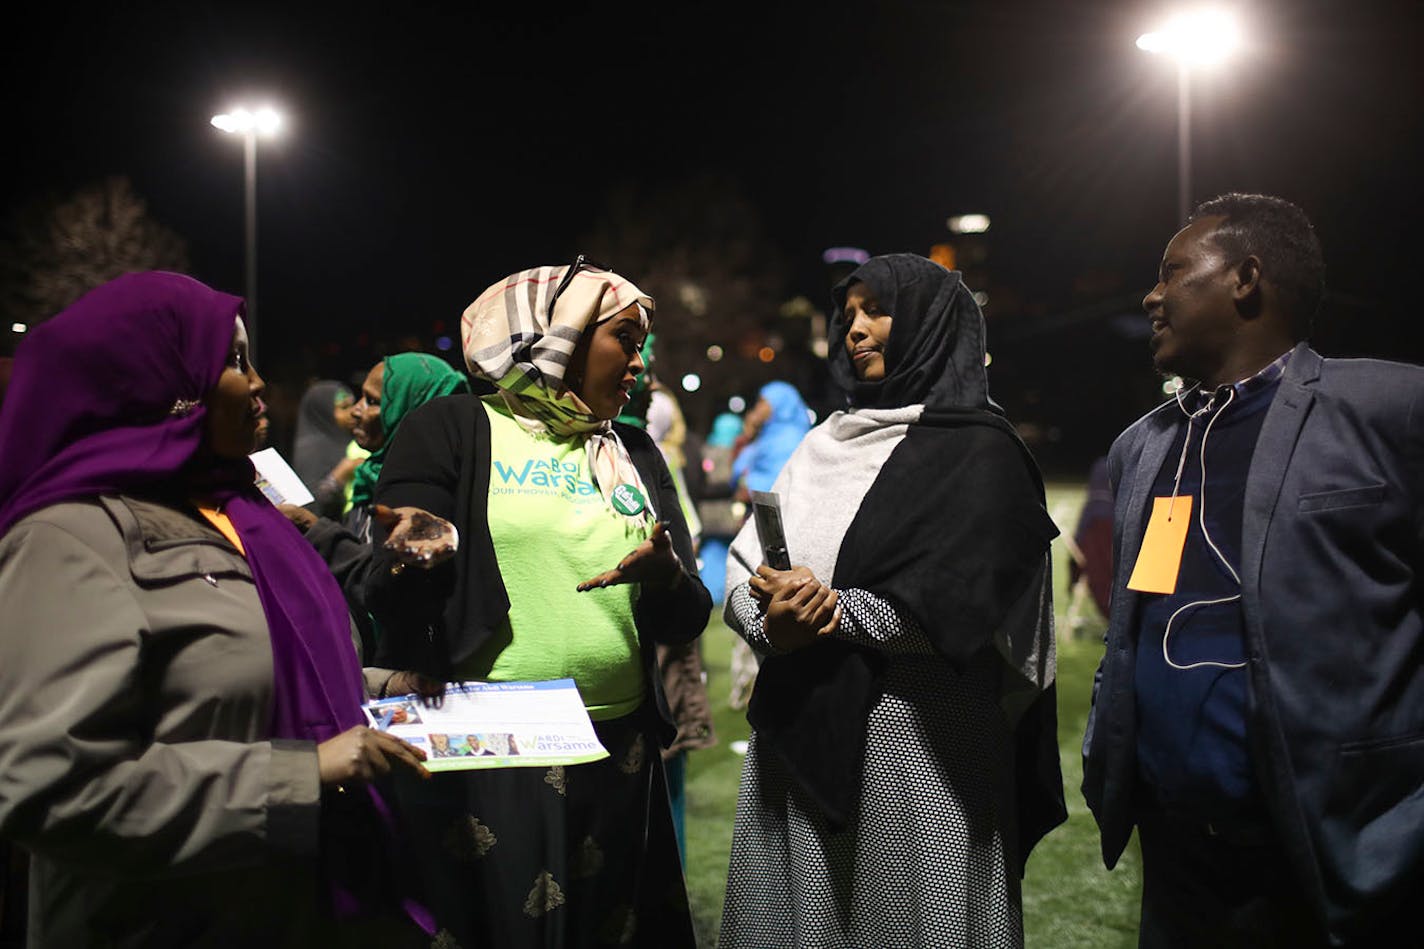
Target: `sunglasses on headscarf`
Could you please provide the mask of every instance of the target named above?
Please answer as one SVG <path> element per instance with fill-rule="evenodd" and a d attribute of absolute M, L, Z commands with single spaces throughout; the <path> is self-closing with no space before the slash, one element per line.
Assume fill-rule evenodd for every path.
<path fill-rule="evenodd" d="M 567 288 L 576 274 L 581 270 L 586 269 L 606 272 L 610 272 L 611 268 L 596 262 L 581 253 L 567 269 L 565 274 L 561 279 L 549 301 L 547 312 L 547 319 L 552 325 L 555 306 L 559 297 Z"/>

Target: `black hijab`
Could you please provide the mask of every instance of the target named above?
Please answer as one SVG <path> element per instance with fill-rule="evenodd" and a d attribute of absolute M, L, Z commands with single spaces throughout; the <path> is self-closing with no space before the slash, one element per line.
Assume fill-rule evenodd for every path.
<path fill-rule="evenodd" d="M 1042 554 L 1057 531 L 1044 509 L 1042 479 L 1028 450 L 988 393 L 983 315 L 958 273 L 911 253 L 873 257 L 834 288 L 829 360 L 831 373 L 854 407 L 887 409 L 922 404 L 926 409 L 862 500 L 860 512 L 843 539 L 833 583 L 871 590 L 908 608 L 944 657 L 961 666 L 988 641 L 1007 611 L 1042 565 Z M 886 349 L 884 378 L 876 382 L 858 381 L 844 343 L 849 327 L 843 310 L 850 287 L 863 282 L 892 321 Z"/>
<path fill-rule="evenodd" d="M 829 334 L 829 369 L 836 384 L 845 392 L 854 408 L 893 408 L 923 403 L 928 410 L 999 410 L 989 398 L 985 360 L 985 334 L 983 314 L 959 274 L 914 254 L 893 254 L 872 258 L 839 283 L 832 291 L 835 307 Z M 884 358 L 887 372 L 881 382 L 858 381 L 844 343 L 849 327 L 844 311 L 848 291 L 854 283 L 864 283 L 893 322 Z"/>
<path fill-rule="evenodd" d="M 923 404 L 926 410 L 885 462 L 841 541 L 831 585 L 837 589 L 860 588 L 890 600 L 909 613 L 950 666 L 962 670 L 993 638 L 1042 572 L 1048 547 L 1057 530 L 1045 509 L 1042 479 L 1026 447 L 988 394 L 983 316 L 959 275 L 915 254 L 874 257 L 834 288 L 829 360 L 831 373 L 854 408 L 895 408 Z M 748 715 L 760 737 L 818 803 L 833 828 L 843 826 L 855 811 L 867 716 L 879 697 L 884 658 L 879 651 L 830 637 L 786 656 L 771 656 L 763 663 Z M 1062 783 L 1058 767 L 1054 694 L 1050 687 L 1015 731 L 1020 862 L 1041 834 L 1063 819 Z M 863 282 L 892 320 L 881 382 L 858 381 L 844 343 L 848 328 L 844 310 L 848 289 Z"/>
<path fill-rule="evenodd" d="M 314 491 L 321 480 L 344 458 L 351 436 L 336 423 L 334 412 L 338 399 L 343 393 L 348 400 L 352 398 L 351 390 L 339 381 L 323 380 L 312 384 L 303 395 L 299 406 L 293 457 L 293 468 L 301 480 Z"/>

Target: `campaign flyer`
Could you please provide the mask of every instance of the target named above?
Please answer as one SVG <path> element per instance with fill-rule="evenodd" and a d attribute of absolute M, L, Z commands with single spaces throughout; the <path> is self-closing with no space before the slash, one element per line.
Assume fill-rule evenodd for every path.
<path fill-rule="evenodd" d="M 432 772 L 510 767 L 544 767 L 585 763 L 609 757 L 597 738 L 573 679 L 530 682 L 469 682 L 448 684 L 443 701 L 436 707 L 427 707 L 418 696 L 409 695 L 370 702 L 363 708 L 372 726 L 401 738 L 427 753 L 426 767 Z"/>

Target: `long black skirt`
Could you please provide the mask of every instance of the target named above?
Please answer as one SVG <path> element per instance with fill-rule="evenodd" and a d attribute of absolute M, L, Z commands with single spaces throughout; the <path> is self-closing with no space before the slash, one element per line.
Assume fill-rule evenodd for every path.
<path fill-rule="evenodd" d="M 658 744 L 640 728 L 640 714 L 593 724 L 610 758 L 584 765 L 440 773 L 428 781 L 400 780 L 398 796 L 425 902 L 436 918 L 438 933 L 432 945 L 441 949 L 484 946 L 546 948 L 607 946 L 694 947 L 695 941 Z"/>

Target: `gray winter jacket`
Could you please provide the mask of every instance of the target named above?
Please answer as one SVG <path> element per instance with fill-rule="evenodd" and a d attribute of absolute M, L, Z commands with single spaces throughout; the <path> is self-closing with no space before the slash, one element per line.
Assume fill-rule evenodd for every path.
<path fill-rule="evenodd" d="M 315 860 L 319 838 L 320 788 L 314 743 L 267 740 L 273 681 L 268 629 L 247 562 L 224 537 L 189 511 L 133 497 L 106 497 L 51 506 L 22 519 L 0 541 L 0 832 L 32 850 L 30 946 L 176 946 L 326 944 Z"/>

